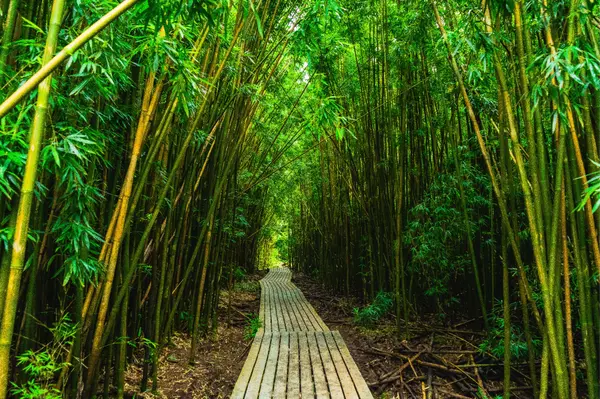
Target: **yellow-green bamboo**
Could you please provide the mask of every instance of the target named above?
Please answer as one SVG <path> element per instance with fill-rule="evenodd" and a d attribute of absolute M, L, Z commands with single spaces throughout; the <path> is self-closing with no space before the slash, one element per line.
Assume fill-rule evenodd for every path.
<path fill-rule="evenodd" d="M 52 81 L 52 76 L 49 72 L 39 87 L 34 117 L 30 133 L 29 144 L 25 169 L 20 195 L 16 222 L 8 282 L 0 332 L 0 399 L 6 399 L 8 390 L 11 346 L 19 295 L 19 291 L 26 253 L 28 232 L 38 165 L 44 134 Z M 49 29 L 42 62 L 44 66 L 49 62 L 56 50 L 61 21 L 66 0 L 54 0 L 52 10 Z"/>

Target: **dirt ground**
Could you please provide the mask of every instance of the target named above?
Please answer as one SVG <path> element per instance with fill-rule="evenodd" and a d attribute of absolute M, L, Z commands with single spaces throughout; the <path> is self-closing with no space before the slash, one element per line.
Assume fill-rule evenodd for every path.
<path fill-rule="evenodd" d="M 463 398 L 495 398 L 502 393 L 502 366 L 499 360 L 481 354 L 477 347 L 484 336 L 478 331 L 472 331 L 468 321 L 452 326 L 437 325 L 426 317 L 411 324 L 409 330 L 409 339 L 401 340 L 396 337 L 395 320 L 391 318 L 370 329 L 358 327 L 353 322 L 353 308 L 359 305 L 355 298 L 336 296 L 312 279 L 295 273 L 292 281 L 302 290 L 306 297 L 331 329 L 340 331 L 353 357 L 376 398 L 422 399 Z M 227 398 L 231 393 L 252 342 L 244 339 L 245 315 L 259 312 L 260 294 L 257 281 L 262 276 L 254 276 L 233 293 L 232 302 L 231 323 L 227 324 L 227 292 L 222 295 L 217 336 L 200 341 L 195 366 L 188 365 L 190 338 L 188 334 L 177 334 L 173 339 L 173 344 L 161 353 L 158 395 L 147 393 L 132 395 L 140 389 L 141 369 L 139 365 L 130 365 L 126 378 L 126 388 L 134 398 Z M 532 394 L 525 367 L 518 367 L 513 372 L 514 388 L 511 393 L 515 399 L 531 398 Z M 482 395 L 482 386 L 487 396 Z"/>
<path fill-rule="evenodd" d="M 191 341 L 189 334 L 177 334 L 173 337 L 172 344 L 163 350 L 161 354 L 159 370 L 158 395 L 150 392 L 139 393 L 139 386 L 142 374 L 141 365 L 130 364 L 126 376 L 125 388 L 130 398 L 167 398 L 171 399 L 228 398 L 232 391 L 243 364 L 252 341 L 244 338 L 245 327 L 247 323 L 244 315 L 258 314 L 260 302 L 258 280 L 263 276 L 253 276 L 233 292 L 232 300 L 231 323 L 227 324 L 227 313 L 228 295 L 224 291 L 221 296 L 218 330 L 216 336 L 204 339 L 199 343 L 196 355 L 196 364 L 192 366 L 188 363 Z"/>

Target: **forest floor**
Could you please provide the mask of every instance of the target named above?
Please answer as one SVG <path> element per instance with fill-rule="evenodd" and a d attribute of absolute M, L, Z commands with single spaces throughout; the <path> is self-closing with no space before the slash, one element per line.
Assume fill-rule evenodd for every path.
<path fill-rule="evenodd" d="M 370 329 L 357 326 L 353 321 L 353 309 L 359 306 L 359 302 L 355 297 L 337 296 L 310 277 L 295 273 L 292 280 L 301 290 L 331 330 L 338 330 L 344 339 L 356 363 L 376 398 L 386 399 L 423 398 L 496 398 L 502 394 L 502 383 L 503 368 L 502 363 L 490 354 L 482 354 L 478 347 L 486 336 L 472 326 L 472 319 L 450 325 L 445 325 L 426 315 L 422 315 L 409 326 L 409 339 L 401 340 L 396 337 L 395 318 L 388 317 Z M 513 385 L 510 397 L 524 399 L 533 397 L 525 366 L 512 371 Z"/>
<path fill-rule="evenodd" d="M 353 321 L 353 309 L 360 304 L 356 298 L 336 295 L 308 276 L 294 273 L 293 280 L 331 330 L 339 330 L 354 359 L 376 398 L 386 399 L 405 398 L 494 398 L 502 394 L 502 363 L 491 356 L 483 356 L 477 347 L 485 337 L 480 331 L 470 329 L 469 320 L 449 326 L 423 316 L 409 326 L 409 339 L 401 340 L 396 337 L 395 319 L 387 318 L 372 329 L 357 326 Z M 126 377 L 126 388 L 131 398 L 229 398 L 242 367 L 251 342 L 244 337 L 248 322 L 244 315 L 258 315 L 260 303 L 260 288 L 258 282 L 262 274 L 249 277 L 232 292 L 231 323 L 227 323 L 228 292 L 222 292 L 217 335 L 200 341 L 195 366 L 189 366 L 190 335 L 186 333 L 176 334 L 171 345 L 161 352 L 159 375 L 159 395 L 148 393 L 137 394 L 142 374 L 141 360 L 129 365 Z M 525 368 L 513 371 L 514 388 L 511 397 L 523 399 L 532 397 Z M 486 396 L 482 395 L 480 386 L 485 388 Z"/>
<path fill-rule="evenodd" d="M 245 330 L 248 323 L 244 315 L 258 315 L 260 304 L 260 286 L 258 282 L 264 275 L 254 275 L 249 277 L 232 291 L 232 306 L 229 325 L 227 321 L 228 291 L 222 292 L 219 307 L 218 328 L 216 334 L 199 342 L 196 357 L 196 364 L 192 366 L 188 363 L 191 341 L 190 333 L 177 333 L 173 338 L 172 343 L 162 351 L 160 359 L 158 393 L 138 393 L 142 374 L 141 360 L 129 365 L 126 377 L 126 390 L 130 398 L 167 398 L 180 399 L 229 398 L 239 374 L 252 341 L 245 338 Z"/>

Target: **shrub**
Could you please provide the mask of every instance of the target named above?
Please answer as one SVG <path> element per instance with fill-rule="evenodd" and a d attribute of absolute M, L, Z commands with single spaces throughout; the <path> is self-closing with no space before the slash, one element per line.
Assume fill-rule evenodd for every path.
<path fill-rule="evenodd" d="M 495 304 L 492 311 L 488 317 L 490 322 L 490 328 L 488 332 L 488 336 L 483 340 L 479 346 L 479 350 L 483 353 L 490 353 L 497 358 L 502 359 L 505 351 L 504 342 L 504 319 L 502 316 L 502 301 L 498 300 Z M 511 322 L 511 339 L 510 346 L 511 356 L 518 361 L 527 359 L 528 349 L 526 339 L 524 332 L 517 324 Z M 539 355 L 542 343 L 539 337 L 532 337 L 532 343 L 537 355 Z M 520 304 L 518 303 L 511 303 L 511 311 L 516 312 Z"/>
<path fill-rule="evenodd" d="M 375 298 L 372 303 L 361 309 L 359 308 L 354 308 L 354 322 L 359 325 L 364 327 L 371 328 L 388 312 L 390 311 L 393 305 L 392 295 L 386 292 L 380 291 Z"/>
<path fill-rule="evenodd" d="M 252 293 L 256 293 L 260 292 L 260 284 L 258 281 L 244 280 L 246 281 L 241 281 L 236 283 L 234 287 L 234 290 L 240 292 Z"/>
<path fill-rule="evenodd" d="M 244 339 L 247 340 L 253 339 L 256 335 L 258 331 L 262 326 L 262 323 L 258 315 L 254 314 L 251 314 L 245 318 L 247 323 L 244 330 Z"/>
<path fill-rule="evenodd" d="M 246 279 L 247 275 L 245 271 L 241 267 L 237 266 L 233 271 L 233 276 L 235 281 L 241 281 Z"/>
<path fill-rule="evenodd" d="M 48 328 L 54 338 L 52 344 L 48 345 L 37 351 L 28 350 L 17 356 L 17 365 L 23 372 L 27 376 L 28 380 L 21 384 L 12 383 L 13 387 L 11 391 L 15 397 L 29 399 L 61 399 L 61 392 L 54 387 L 55 383 L 55 376 L 63 370 L 63 368 L 69 365 L 65 360 L 68 352 L 64 349 L 72 346 L 76 331 L 76 325 L 72 323 L 68 315 L 64 315 L 53 327 Z"/>

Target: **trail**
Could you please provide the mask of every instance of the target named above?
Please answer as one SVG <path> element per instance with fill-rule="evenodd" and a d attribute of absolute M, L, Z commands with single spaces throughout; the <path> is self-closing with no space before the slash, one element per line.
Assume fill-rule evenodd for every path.
<path fill-rule="evenodd" d="M 292 272 L 286 268 L 272 269 L 261 282 L 262 293 L 261 297 L 260 318 L 263 326 L 258 331 L 236 384 L 232 395 L 233 399 L 272 398 L 369 398 L 373 397 L 339 332 L 330 330 L 306 299 L 302 293 L 291 281 Z"/>

